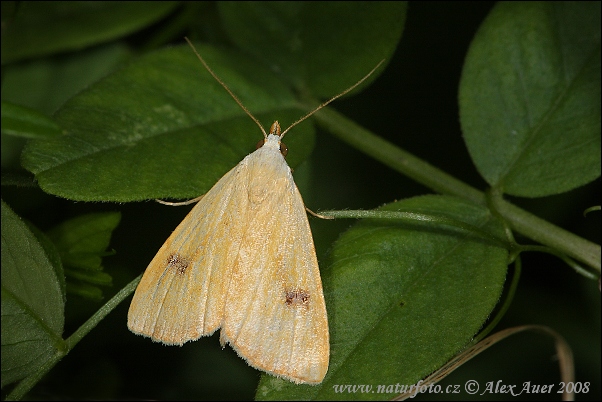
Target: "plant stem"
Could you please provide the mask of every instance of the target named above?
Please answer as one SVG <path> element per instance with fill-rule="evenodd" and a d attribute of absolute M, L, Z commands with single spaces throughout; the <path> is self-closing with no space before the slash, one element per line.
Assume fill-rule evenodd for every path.
<path fill-rule="evenodd" d="M 442 194 L 457 196 L 481 205 L 487 206 L 485 194 L 389 142 L 357 124 L 343 115 L 330 108 L 325 108 L 314 115 L 317 122 L 340 139 L 395 170 Z M 504 217 L 511 228 L 525 236 L 543 244 L 561 251 L 567 255 L 593 268 L 599 273 L 601 269 L 601 250 L 600 246 L 550 223 L 504 200 L 500 200 L 496 205 L 500 215 Z"/>
<path fill-rule="evenodd" d="M 66 340 L 69 350 L 73 349 L 78 342 L 94 328 L 114 309 L 126 298 L 134 292 L 143 275 L 141 274 L 133 280 L 118 292 L 108 301 L 67 339 Z"/>

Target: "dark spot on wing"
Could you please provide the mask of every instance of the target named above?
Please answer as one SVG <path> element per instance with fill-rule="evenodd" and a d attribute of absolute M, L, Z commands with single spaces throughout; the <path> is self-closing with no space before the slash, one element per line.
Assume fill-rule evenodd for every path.
<path fill-rule="evenodd" d="M 175 270 L 176 274 L 183 275 L 189 266 L 189 262 L 186 258 L 181 255 L 176 253 L 169 254 L 167 261 L 167 268 Z"/>
<path fill-rule="evenodd" d="M 286 300 L 285 302 L 287 306 L 295 307 L 299 307 L 303 306 L 308 307 L 310 299 L 310 294 L 306 290 L 298 289 L 289 290 L 285 291 L 285 296 Z"/>

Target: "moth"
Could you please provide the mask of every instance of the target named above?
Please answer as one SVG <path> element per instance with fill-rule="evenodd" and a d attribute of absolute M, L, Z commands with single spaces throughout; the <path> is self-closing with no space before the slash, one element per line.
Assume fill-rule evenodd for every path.
<path fill-rule="evenodd" d="M 328 321 L 317 258 L 304 202 L 285 159 L 286 151 L 282 138 L 290 129 L 337 98 L 349 92 L 370 76 L 380 65 L 382 61 L 367 75 L 351 87 L 322 104 L 282 131 L 278 122 L 274 122 L 267 134 L 259 122 L 209 67 L 190 41 L 186 39 L 198 58 L 205 67 L 261 129 L 264 137 L 257 150 L 247 156 L 220 179 L 196 204 L 163 245 L 149 264 L 136 290 L 128 312 L 128 328 L 135 333 L 169 345 L 180 345 L 212 334 L 219 328 L 222 348 L 227 342 L 250 366 L 296 383 L 317 384 L 322 382 L 328 370 L 330 351 Z"/>

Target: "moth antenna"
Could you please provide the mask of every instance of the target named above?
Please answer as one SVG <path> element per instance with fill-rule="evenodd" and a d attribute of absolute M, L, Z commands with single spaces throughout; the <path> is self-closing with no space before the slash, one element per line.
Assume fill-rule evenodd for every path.
<path fill-rule="evenodd" d="M 386 60 L 382 59 L 369 73 L 362 78 L 356 83 L 342 92 L 336 95 L 327 101 L 323 103 L 296 121 L 292 124 L 285 130 L 284 130 L 280 136 L 281 139 L 289 130 L 309 117 L 338 98 L 346 94 L 354 89 L 363 82 L 377 70 L 380 65 Z"/>
<path fill-rule="evenodd" d="M 185 39 L 188 43 L 191 48 L 206 69 L 213 77 L 230 95 L 236 102 L 246 113 L 260 128 L 263 134 L 265 139 L 267 139 L 267 134 L 265 130 L 261 124 L 242 103 L 237 97 L 229 88 L 213 71 L 198 52 L 195 47 L 189 39 L 186 36 Z"/>

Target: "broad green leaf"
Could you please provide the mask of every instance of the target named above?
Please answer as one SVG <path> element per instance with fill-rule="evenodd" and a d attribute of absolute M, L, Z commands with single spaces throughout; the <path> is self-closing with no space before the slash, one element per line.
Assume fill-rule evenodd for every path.
<path fill-rule="evenodd" d="M 53 137 L 61 134 L 60 127 L 49 117 L 35 110 L 7 102 L 2 102 L 1 109 L 2 121 L 1 119 L 2 134 L 12 135 L 27 138 L 42 138 Z"/>
<path fill-rule="evenodd" d="M 189 48 L 183 46 L 162 50 L 146 55 L 91 87 L 68 102 L 55 116 L 67 135 L 48 141 L 31 141 L 23 152 L 23 166 L 35 174 L 43 191 L 74 200 L 132 201 L 153 198 L 192 198 L 204 193 L 226 172 L 250 152 L 261 137 L 258 129 L 220 85 L 205 70 Z M 200 52 L 212 68 L 266 128 L 276 119 L 285 128 L 308 111 L 301 105 L 291 91 L 296 78 L 274 72 L 278 67 L 242 55 L 201 46 Z M 313 127 L 309 121 L 296 127 L 285 139 L 290 151 L 288 162 L 293 167 L 308 156 L 313 144 Z M 357 57 L 355 61 L 343 65 L 334 73 L 312 70 L 312 78 L 322 75 L 325 82 L 344 81 L 346 87 L 352 85 L 377 62 L 364 66 Z M 373 41 L 355 52 L 357 56 L 378 48 L 380 58 L 392 53 L 400 34 L 373 36 L 373 24 L 358 24 Z M 387 32 L 400 32 L 404 19 L 391 21 L 384 19 L 379 24 L 390 23 Z M 307 51 L 333 53 L 332 44 L 323 41 Z M 245 23 L 255 26 L 259 23 L 252 14 L 238 12 L 249 20 Z M 345 60 L 345 47 L 340 47 L 335 56 Z M 305 57 L 301 62 L 311 65 L 313 58 Z M 368 12 L 363 9 L 355 12 L 367 18 Z M 378 4 L 373 9 L 380 10 L 384 5 Z M 294 9 L 296 5 L 290 3 L 287 7 Z M 339 38 L 345 43 L 346 34 Z"/>
<path fill-rule="evenodd" d="M 484 22 L 472 42 L 464 67 L 459 93 L 461 122 L 466 144 L 477 169 L 490 185 L 501 188 L 505 193 L 519 196 L 536 197 L 564 192 L 585 184 L 599 177 L 601 164 L 600 105 L 600 2 L 509 2 L 498 4 Z"/>
<path fill-rule="evenodd" d="M 63 302 L 66 302 L 66 283 L 65 274 L 61 259 L 61 256 L 55 245 L 49 237 L 41 230 L 30 222 L 25 222 L 28 228 L 36 238 L 48 258 L 50 264 L 53 268 L 59 284 L 60 291 L 62 296 Z"/>
<path fill-rule="evenodd" d="M 406 2 L 219 2 L 219 9 L 227 32 L 233 41 L 244 51 L 253 55 L 287 78 L 296 88 L 307 91 L 318 97 L 330 97 L 352 85 L 362 77 L 381 60 L 390 58 L 399 42 L 405 22 Z M 370 78 L 375 80 L 379 71 Z"/>
<path fill-rule="evenodd" d="M 112 72 L 122 63 L 131 57 L 131 50 L 122 43 L 117 42 L 63 55 L 59 57 L 49 57 L 30 60 L 3 67 L 3 84 L 1 90 L 3 101 L 12 103 L 32 108 L 46 114 L 54 114 L 68 100 L 95 82 Z"/>
<path fill-rule="evenodd" d="M 25 58 L 46 55 L 63 51 L 76 50 L 123 36 L 136 31 L 165 16 L 179 3 L 175 2 L 79 2 L 61 1 L 39 2 L 26 1 L 19 2 L 10 19 L 6 19 L 6 27 L 3 26 L 2 39 L 2 65 Z"/>
<path fill-rule="evenodd" d="M 299 386 L 268 375 L 263 376 L 256 397 L 260 399 L 390 399 L 395 394 L 337 393 L 334 385 L 355 384 L 414 384 L 441 366 L 464 348 L 483 325 L 500 297 L 505 279 L 508 253 L 487 240 L 451 227 L 420 223 L 412 224 L 380 220 L 363 220 L 349 230 L 337 241 L 331 254 L 332 263 L 322 273 L 331 337 L 331 356 L 329 370 L 323 383 L 317 386 Z M 503 226 L 484 208 L 449 196 L 422 196 L 384 206 L 384 210 L 403 210 L 448 217 L 473 225 L 503 238 Z"/>
<path fill-rule="evenodd" d="M 58 278 L 43 248 L 28 228 L 8 206 L 2 202 L 2 275 L 1 304 L 2 314 L 1 318 L 2 344 L 2 386 L 24 378 L 42 366 L 63 347 L 62 335 L 64 323 L 64 303 Z"/>
<path fill-rule="evenodd" d="M 165 197 L 192 198 L 204 193 L 225 173 L 240 161 L 262 137 L 260 130 L 228 94 L 205 69 L 188 46 L 183 45 L 148 54 L 99 82 L 72 99 L 57 113 L 56 119 L 67 135 L 55 139 L 30 141 L 24 151 L 22 161 L 24 167 L 34 173 L 41 188 L 50 193 L 74 200 L 131 201 Z M 260 65 L 240 55 L 207 47 L 199 47 L 201 54 L 229 87 L 267 128 L 277 118 L 285 128 L 302 115 L 292 94 L 285 84 Z M 285 138 L 289 149 L 289 162 L 293 167 L 307 156 L 313 144 L 313 129 L 310 124 L 300 124 Z"/>

